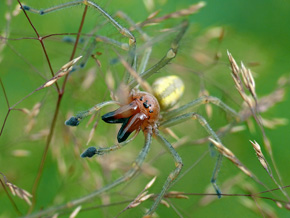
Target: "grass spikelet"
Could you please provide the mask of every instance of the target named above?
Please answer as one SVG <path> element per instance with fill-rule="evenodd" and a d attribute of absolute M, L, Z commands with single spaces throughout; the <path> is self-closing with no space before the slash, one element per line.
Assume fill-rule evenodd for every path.
<path fill-rule="evenodd" d="M 70 214 L 69 218 L 75 218 L 78 214 L 80 211 L 82 207 L 83 206 L 79 206 L 75 208 L 74 211 Z"/>
<path fill-rule="evenodd" d="M 232 72 L 232 76 L 234 80 L 237 89 L 244 101 L 248 106 L 252 115 L 253 116 L 261 131 L 263 136 L 264 146 L 266 150 L 270 156 L 276 173 L 277 173 L 280 182 L 282 185 L 282 182 L 280 174 L 273 156 L 273 153 L 271 143 L 264 130 L 264 126 L 263 125 L 262 120 L 259 114 L 259 107 L 257 95 L 255 91 L 255 82 L 252 75 L 251 71 L 245 67 L 243 63 L 241 63 L 241 70 L 229 51 L 227 51 L 228 56 L 231 66 Z M 287 199 L 290 199 L 288 195 L 281 187 L 272 175 L 273 174 L 269 174 L 273 181 L 275 182 Z M 281 79 L 280 82 L 280 87 L 276 92 L 282 92 L 283 96 L 284 91 L 281 87 L 286 84 L 285 80 Z M 247 89 L 250 94 L 248 95 L 246 92 Z M 241 80 L 240 74 L 244 80 Z"/>
<path fill-rule="evenodd" d="M 129 209 L 134 208 L 140 205 L 141 203 L 154 196 L 154 194 L 148 194 L 148 189 L 153 185 L 156 180 L 156 175 L 151 181 L 147 183 L 145 187 L 137 197 L 125 208 L 118 214 L 118 216 L 125 211 Z"/>
<path fill-rule="evenodd" d="M 189 199 L 189 197 L 183 194 L 185 193 L 181 192 L 175 191 L 171 191 L 166 194 L 166 198 L 170 198 L 185 199 Z"/>
<path fill-rule="evenodd" d="M 264 156 L 261 150 L 261 148 L 259 144 L 255 141 L 254 142 L 250 140 L 251 143 L 253 147 L 260 162 L 263 167 L 272 178 L 272 172 L 269 165 Z"/>
<path fill-rule="evenodd" d="M 57 80 L 66 75 L 73 70 L 73 65 L 81 58 L 83 57 L 81 56 L 80 56 L 76 58 L 62 66 L 55 76 L 49 80 L 41 87 L 39 89 L 48 87 L 54 84 Z"/>
<path fill-rule="evenodd" d="M 4 182 L 14 196 L 17 196 L 22 199 L 26 201 L 25 202 L 29 205 L 31 205 L 30 197 L 31 199 L 32 197 L 32 195 L 28 192 L 25 190 L 20 188 L 8 181 L 8 180 L 4 174 L 0 172 L 0 173 L 3 177 L 4 178 Z"/>
<path fill-rule="evenodd" d="M 258 181 L 257 179 L 251 171 L 247 169 L 231 151 L 220 143 L 211 138 L 209 138 L 209 141 L 213 143 L 213 144 L 221 154 L 227 158 L 232 162 L 241 170 L 247 175 L 252 178 L 253 178 L 257 181 Z M 259 183 L 261 183 L 260 180 Z"/>
<path fill-rule="evenodd" d="M 40 102 L 36 103 L 33 107 L 31 111 L 30 110 L 28 115 L 29 121 L 25 127 L 25 132 L 28 133 L 31 131 L 34 126 L 36 122 L 36 118 L 40 111 L 41 103 Z"/>
<path fill-rule="evenodd" d="M 192 5 L 185 9 L 182 9 L 178 11 L 171 13 L 165 15 L 161 17 L 156 17 L 156 14 L 154 14 L 148 17 L 150 19 L 148 19 L 137 25 L 140 27 L 142 27 L 146 25 L 159 23 L 165 20 L 173 18 L 179 18 L 185 16 L 191 15 L 198 12 L 200 9 L 206 6 L 206 3 L 203 1 L 201 1 L 197 3 Z"/>

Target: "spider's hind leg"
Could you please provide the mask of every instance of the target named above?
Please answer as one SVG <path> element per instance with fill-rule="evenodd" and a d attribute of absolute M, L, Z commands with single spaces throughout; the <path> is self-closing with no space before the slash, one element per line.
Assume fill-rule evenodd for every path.
<path fill-rule="evenodd" d="M 214 140 L 221 144 L 222 144 L 221 141 L 217 135 L 212 129 L 208 123 L 205 118 L 200 115 L 196 113 L 192 112 L 193 113 L 187 113 L 170 119 L 160 124 L 160 128 L 164 128 L 173 126 L 184 122 L 190 119 L 198 120 L 199 122 L 202 126 Z M 221 196 L 221 192 L 217 184 L 216 183 L 219 170 L 220 170 L 223 156 L 221 153 L 219 153 L 215 167 L 213 173 L 211 180 L 211 182 L 215 190 L 218 197 L 220 198 Z"/>
<path fill-rule="evenodd" d="M 164 137 L 160 135 L 158 130 L 155 130 L 154 133 L 156 136 L 158 140 L 166 149 L 172 156 L 174 159 L 175 164 L 176 168 L 171 172 L 166 181 L 161 191 L 153 204 L 147 213 L 147 215 L 152 215 L 153 213 L 156 209 L 163 197 L 168 190 L 171 186 L 173 182 L 178 176 L 183 166 L 182 159 L 173 147 Z"/>

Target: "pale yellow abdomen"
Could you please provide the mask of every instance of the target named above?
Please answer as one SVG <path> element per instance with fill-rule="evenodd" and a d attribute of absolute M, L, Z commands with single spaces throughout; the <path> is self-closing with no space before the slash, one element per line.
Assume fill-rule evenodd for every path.
<path fill-rule="evenodd" d="M 182 80 L 177 76 L 173 75 L 170 76 L 162 77 L 158 79 L 153 83 L 152 87 L 155 97 L 158 99 L 160 106 L 163 110 L 167 110 L 172 107 L 178 102 L 182 95 L 184 91 L 184 84 Z"/>

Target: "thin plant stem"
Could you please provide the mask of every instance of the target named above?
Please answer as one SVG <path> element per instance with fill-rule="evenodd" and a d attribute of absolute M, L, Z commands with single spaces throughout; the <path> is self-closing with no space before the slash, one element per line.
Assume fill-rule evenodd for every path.
<path fill-rule="evenodd" d="M 40 180 L 42 175 L 45 162 L 51 142 L 51 140 L 53 136 L 56 123 L 60 107 L 61 101 L 64 93 L 65 87 L 65 83 L 66 85 L 68 75 L 67 74 L 64 82 L 61 91 L 56 83 L 58 93 L 58 97 L 55 110 L 47 139 L 45 148 L 42 156 L 41 161 L 36 178 L 33 185 L 32 191 L 32 195 L 33 195 L 31 207 L 29 208 L 28 213 L 29 214 L 31 213 L 35 205 L 36 201 L 36 195 Z M 83 13 L 83 17 L 78 31 L 77 38 L 70 58 L 70 62 L 72 60 L 75 54 L 79 39 L 80 33 L 82 29 L 87 10 L 87 5 Z M 46 50 L 41 38 L 40 42 L 41 42 L 42 47 L 46 57 L 52 73 L 54 76 L 51 66 Z M 39 35 L 34 27 L 25 11 L 26 10 L 23 10 L 26 16 L 33 28 L 36 32 L 38 36 L 40 36 Z M 22 6 L 19 0 L 18 1 L 22 8 Z"/>

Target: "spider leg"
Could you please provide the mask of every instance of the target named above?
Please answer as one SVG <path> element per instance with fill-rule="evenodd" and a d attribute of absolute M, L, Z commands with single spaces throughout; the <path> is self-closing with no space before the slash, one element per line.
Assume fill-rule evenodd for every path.
<path fill-rule="evenodd" d="M 146 214 L 151 216 L 156 209 L 163 197 L 172 184 L 172 182 L 176 179 L 180 172 L 183 166 L 182 159 L 170 143 L 161 135 L 160 135 L 158 130 L 156 129 L 154 132 L 155 135 L 160 143 L 161 144 L 165 147 L 167 151 L 171 154 L 174 159 L 176 168 L 171 172 L 166 181 L 161 191 L 153 204 L 149 210 Z"/>
<path fill-rule="evenodd" d="M 90 194 L 62 205 L 55 207 L 48 208 L 47 210 L 43 210 L 34 214 L 31 214 L 30 217 L 40 217 L 49 215 L 54 213 L 57 211 L 66 210 L 64 209 L 74 208 L 74 207 L 90 201 L 96 197 L 104 192 L 109 190 L 131 179 L 137 172 L 140 168 L 144 161 L 149 151 L 152 140 L 152 131 L 148 130 L 149 131 L 144 132 L 145 138 L 145 142 L 143 148 L 139 154 L 136 160 L 133 162 L 132 167 L 129 171 L 127 171 L 124 175 L 113 182 L 95 191 Z"/>
<path fill-rule="evenodd" d="M 66 121 L 65 120 L 65 125 L 72 126 L 78 126 L 82 120 L 93 113 L 98 111 L 105 106 L 113 104 L 115 104 L 119 105 L 119 103 L 115 101 L 107 101 L 98 104 L 89 109 L 89 110 L 78 113 L 76 116 L 69 117 L 71 118 Z"/>
<path fill-rule="evenodd" d="M 94 52 L 95 48 L 96 50 L 97 44 L 98 42 L 102 42 L 119 48 L 126 51 L 129 51 L 129 46 L 127 43 L 123 43 L 118 41 L 104 36 L 92 34 L 87 35 L 86 33 L 85 36 L 91 36 L 95 39 L 90 43 L 88 43 L 84 46 L 83 50 L 84 52 L 83 57 L 79 65 L 74 66 L 72 72 L 79 70 L 80 68 L 84 68 Z"/>
<path fill-rule="evenodd" d="M 71 203 L 77 202 L 77 204 L 80 204 L 87 201 L 104 192 L 122 183 L 131 179 L 141 167 L 149 151 L 152 140 L 152 133 L 149 131 L 148 131 L 144 134 L 145 136 L 145 141 L 143 149 L 142 149 L 137 158 L 133 163 L 132 166 L 132 168 L 124 174 L 125 175 L 121 177 L 113 182 L 94 192 L 89 195 L 77 200 L 72 201 Z"/>
<path fill-rule="evenodd" d="M 131 32 L 127 29 L 122 26 L 97 4 L 94 2 L 86 0 L 77 0 L 75 1 L 69 2 L 51 7 L 46 9 L 38 10 L 25 5 L 22 6 L 22 9 L 36 14 L 43 15 L 50 13 L 55 12 L 62 9 L 67 8 L 78 5 L 83 4 L 91 7 L 98 11 L 101 14 L 123 35 L 129 38 L 130 39 L 129 43 L 131 46 L 135 46 L 136 41 L 135 38 Z"/>
<path fill-rule="evenodd" d="M 134 136 L 127 140 L 121 143 L 118 143 L 112 146 L 108 147 L 97 147 L 99 148 L 94 147 L 90 147 L 85 150 L 81 155 L 82 158 L 89 157 L 89 158 L 95 155 L 102 155 L 110 152 L 113 151 L 120 149 L 126 145 L 130 142 L 135 139 L 139 132 L 139 130 L 136 130 Z"/>
<path fill-rule="evenodd" d="M 55 12 L 59 10 L 83 4 L 93 8 L 101 14 L 117 29 L 119 33 L 128 38 L 129 38 L 129 54 L 128 63 L 136 70 L 134 67 L 136 66 L 136 39 L 132 33 L 127 29 L 121 25 L 111 16 L 99 6 L 99 5 L 92 1 L 86 0 L 77 0 L 75 1 L 69 2 L 51 7 L 46 9 L 40 10 L 35 9 L 25 5 L 22 6 L 22 9 L 36 14 L 43 15 L 50 13 Z M 125 78 L 126 83 L 127 82 L 129 78 L 130 73 L 127 73 L 127 78 Z"/>
<path fill-rule="evenodd" d="M 181 23 L 181 29 L 179 33 L 176 37 L 171 44 L 171 47 L 163 58 L 152 67 L 144 72 L 140 74 L 140 77 L 145 80 L 152 75 L 157 72 L 162 68 L 168 64 L 171 60 L 175 58 L 179 45 L 179 41 L 181 40 L 185 33 L 189 25 L 189 22 L 186 20 Z M 129 87 L 132 89 L 133 88 L 138 84 L 136 80 L 134 80 L 129 83 Z"/>
<path fill-rule="evenodd" d="M 184 122 L 190 119 L 198 120 L 201 125 L 208 133 L 214 140 L 221 144 L 222 144 L 221 141 L 217 135 L 212 129 L 204 117 L 198 114 L 193 112 L 194 113 L 188 113 L 172 118 L 169 120 L 165 121 L 160 124 L 160 128 L 165 128 L 173 126 Z M 211 182 L 217 194 L 218 198 L 222 197 L 221 196 L 221 192 L 217 184 L 216 184 L 218 173 L 221 167 L 223 155 L 220 153 L 219 153 L 215 167 L 213 173 L 211 180 Z"/>
<path fill-rule="evenodd" d="M 166 119 L 176 116 L 181 113 L 185 111 L 190 108 L 193 108 L 199 106 L 203 104 L 211 103 L 219 107 L 236 119 L 238 122 L 239 120 L 239 114 L 233 109 L 220 100 L 219 98 L 211 96 L 203 96 L 199 98 L 198 98 L 193 101 L 186 104 L 176 109 L 170 111 L 164 114 L 163 117 Z"/>
<path fill-rule="evenodd" d="M 145 42 L 147 42 L 151 41 L 151 37 L 148 36 L 133 20 L 125 13 L 121 11 L 118 11 L 115 15 L 123 19 L 128 23 L 135 29 L 139 32 L 142 38 Z M 144 50 L 142 58 L 137 71 L 139 73 L 137 74 L 142 74 L 144 72 L 150 57 L 152 50 L 152 46 L 149 46 L 144 49 Z"/>

